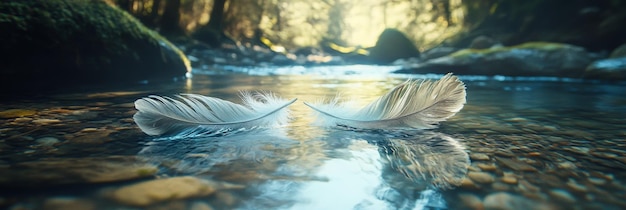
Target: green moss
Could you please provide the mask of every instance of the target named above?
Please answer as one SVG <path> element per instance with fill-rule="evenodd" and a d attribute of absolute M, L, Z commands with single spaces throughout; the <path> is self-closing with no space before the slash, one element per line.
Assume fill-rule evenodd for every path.
<path fill-rule="evenodd" d="M 474 55 L 486 55 L 494 53 L 503 52 L 518 49 L 531 49 L 546 50 L 550 51 L 551 50 L 556 50 L 571 47 L 571 45 L 563 44 L 559 43 L 541 42 L 529 42 L 518 45 L 506 47 L 499 47 L 484 49 L 468 49 L 460 50 L 450 55 L 451 57 L 455 57 L 457 58 Z"/>
<path fill-rule="evenodd" d="M 5 0 L 0 3 L 0 38 L 3 43 L 0 47 L 1 52 L 11 54 L 18 58 L 5 63 L 5 68 L 0 71 L 0 76 L 5 78 L 16 77 L 28 78 L 34 75 L 40 75 L 42 81 L 48 77 L 79 80 L 89 78 L 93 81 L 116 79 L 124 79 L 128 80 L 154 78 L 158 76 L 180 76 L 191 69 L 188 60 L 182 52 L 162 36 L 146 27 L 128 13 L 103 1 L 85 0 L 39 0 L 35 1 Z"/>
<path fill-rule="evenodd" d="M 157 168 L 155 167 L 148 167 L 144 168 L 141 168 L 137 170 L 137 174 L 141 177 L 144 177 L 153 175 L 157 172 Z"/>

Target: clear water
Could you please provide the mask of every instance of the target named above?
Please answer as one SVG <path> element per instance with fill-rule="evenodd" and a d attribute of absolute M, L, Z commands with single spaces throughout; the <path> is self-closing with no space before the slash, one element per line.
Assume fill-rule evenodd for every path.
<path fill-rule="evenodd" d="M 438 79 L 443 75 L 406 75 L 390 74 L 396 67 L 346 66 L 341 67 L 240 68 L 222 67 L 217 71 L 196 70 L 193 79 L 163 84 L 148 84 L 130 87 L 107 87 L 67 92 L 5 102 L 0 105 L 0 110 L 19 109 L 36 111 L 31 116 L 0 118 L 0 164 L 2 171 L 18 173 L 11 176 L 3 174 L 4 183 L 14 183 L 1 189 L 0 205 L 12 209 L 54 209 L 47 204 L 56 199 L 78 201 L 94 209 L 199 209 L 198 202 L 219 209 L 494 209 L 624 209 L 626 193 L 626 84 L 544 77 L 459 76 L 467 85 L 467 103 L 463 110 L 436 129 L 424 131 L 368 131 L 315 126 L 312 111 L 301 102 L 343 95 L 364 105 L 408 78 Z M 169 95 L 179 93 L 195 93 L 237 102 L 240 90 L 269 90 L 285 98 L 298 98 L 298 102 L 290 106 L 293 120 L 285 127 L 243 132 L 227 136 L 172 140 L 157 140 L 142 133 L 132 122 L 133 101 L 150 94 Z M 133 181 L 60 185 L 46 183 L 23 187 L 34 180 L 20 179 L 17 163 L 48 158 L 103 157 L 112 155 L 132 156 L 160 167 L 157 177 L 191 176 L 238 185 L 237 189 L 225 189 L 211 195 L 153 203 L 147 207 L 127 206 L 107 196 L 106 192 L 137 183 Z M 59 141 L 49 145 L 43 143 L 42 137 L 53 137 Z M 59 120 L 52 122 L 35 121 L 42 119 Z M 35 170 L 27 173 L 48 173 Z"/>

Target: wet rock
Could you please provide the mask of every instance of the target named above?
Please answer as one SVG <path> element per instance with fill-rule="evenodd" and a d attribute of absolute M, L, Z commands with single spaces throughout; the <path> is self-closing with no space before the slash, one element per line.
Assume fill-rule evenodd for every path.
<path fill-rule="evenodd" d="M 226 206 L 232 206 L 236 204 L 237 200 L 236 196 L 229 192 L 216 192 L 215 198 L 220 201 L 218 202 Z"/>
<path fill-rule="evenodd" d="M 67 135 L 66 138 L 73 143 L 90 144 L 101 144 L 105 142 L 111 141 L 113 139 L 109 136 L 117 131 L 114 130 L 100 129 L 91 130 L 93 129 L 89 129 L 87 130 L 82 130 L 79 132 L 72 135 Z"/>
<path fill-rule="evenodd" d="M 508 157 L 514 157 L 514 154 L 509 150 L 500 149 L 495 152 L 495 153 L 497 156 Z"/>
<path fill-rule="evenodd" d="M 484 207 L 481 199 L 477 195 L 469 193 L 460 193 L 458 196 L 460 201 L 463 208 L 464 209 L 480 210 L 484 209 Z"/>
<path fill-rule="evenodd" d="M 6 110 L 0 111 L 0 118 L 13 118 L 26 117 L 31 116 L 36 114 L 37 112 L 33 110 L 21 109 L 10 109 Z"/>
<path fill-rule="evenodd" d="M 493 193 L 486 196 L 483 203 L 486 210 L 520 210 L 524 209 L 547 210 L 552 209 L 547 204 L 528 199 L 521 196 L 513 195 L 509 193 L 503 192 L 499 192 L 497 193 Z"/>
<path fill-rule="evenodd" d="M 209 204 L 202 202 L 195 202 L 191 204 L 190 210 L 213 210 L 213 209 Z"/>
<path fill-rule="evenodd" d="M 56 138 L 52 137 L 43 137 L 38 139 L 34 141 L 41 146 L 47 146 L 45 147 L 53 146 L 55 144 L 60 142 L 60 140 Z"/>
<path fill-rule="evenodd" d="M 626 44 L 623 44 L 621 45 L 615 49 L 614 49 L 610 55 L 610 58 L 613 58 L 626 57 Z"/>
<path fill-rule="evenodd" d="M 568 203 L 575 203 L 577 199 L 568 192 L 562 189 L 552 189 L 554 190 L 550 190 L 548 194 L 553 198 L 560 201 Z"/>
<path fill-rule="evenodd" d="M 4 54 L 11 53 L 13 59 L 5 59 L 4 66 L 0 73 L 0 88 L 4 90 L 11 89 L 12 92 L 21 91 L 40 91 L 47 87 L 71 86 L 80 84 L 134 82 L 147 79 L 169 79 L 184 76 L 190 69 L 189 62 L 181 51 L 157 33 L 145 27 L 137 20 L 124 11 L 103 1 L 76 0 L 27 1 L 9 0 L 0 2 L 0 13 L 7 17 L 3 23 L 3 31 L 0 40 L 6 40 L 0 48 Z M 92 18 L 96 13 L 99 18 Z M 24 81 L 28 81 L 28 85 L 24 85 Z"/>
<path fill-rule="evenodd" d="M 495 191 L 510 191 L 512 188 L 512 186 L 501 182 L 494 182 L 493 184 L 492 182 L 491 189 L 493 189 Z"/>
<path fill-rule="evenodd" d="M 184 176 L 182 177 L 177 177 L 161 179 L 146 181 L 123 187 L 117 190 L 112 193 L 112 198 L 116 201 L 123 204 L 134 206 L 148 206 L 159 202 L 206 196 L 210 195 L 216 192 L 216 183 L 210 181 L 188 176 Z"/>
<path fill-rule="evenodd" d="M 504 174 L 506 175 L 501 178 L 501 181 L 507 184 L 517 184 L 518 182 L 517 178 L 512 175 Z"/>
<path fill-rule="evenodd" d="M 460 187 L 466 189 L 472 189 L 470 190 L 480 189 L 480 186 L 479 186 L 470 179 L 466 177 L 461 182 Z"/>
<path fill-rule="evenodd" d="M 570 190 L 574 191 L 575 192 L 586 192 L 588 191 L 587 187 L 578 183 L 574 180 L 573 179 L 569 179 L 567 183 L 566 182 L 566 187 Z"/>
<path fill-rule="evenodd" d="M 18 117 L 20 118 L 16 118 L 12 121 L 16 123 L 21 123 L 30 122 L 34 119 L 33 118 L 25 117 Z"/>
<path fill-rule="evenodd" d="M 473 49 L 487 49 L 496 46 L 501 45 L 498 41 L 492 38 L 485 36 L 481 35 L 473 39 L 468 48 Z"/>
<path fill-rule="evenodd" d="M 468 177 L 472 180 L 478 183 L 486 184 L 494 182 L 495 179 L 494 178 L 491 174 L 483 172 L 468 172 Z"/>
<path fill-rule="evenodd" d="M 571 169 L 569 170 L 577 168 L 575 164 L 571 162 L 567 161 L 563 161 L 565 162 L 559 162 L 557 165 L 558 168 L 563 169 Z"/>
<path fill-rule="evenodd" d="M 35 119 L 37 120 L 33 120 L 32 123 L 45 125 L 48 124 L 56 123 L 60 123 L 61 121 L 57 119 Z"/>
<path fill-rule="evenodd" d="M 451 47 L 438 47 L 431 49 L 423 53 L 422 52 L 421 58 L 424 60 L 428 60 L 438 58 L 449 55 L 459 50 L 459 49 Z"/>
<path fill-rule="evenodd" d="M 136 179 L 151 176 L 158 170 L 155 166 L 144 163 L 132 156 L 110 156 L 108 157 L 61 158 L 46 158 L 35 161 L 24 162 L 13 164 L 6 168 L 0 168 L 0 174 L 4 174 L 0 177 L 0 186 L 13 186 L 38 187 L 54 185 L 84 183 L 101 183 Z"/>
<path fill-rule="evenodd" d="M 525 180 L 519 180 L 518 185 L 519 189 L 526 193 L 535 193 L 540 191 L 540 188 L 532 184 Z"/>
<path fill-rule="evenodd" d="M 495 171 L 497 168 L 495 164 L 490 164 L 478 163 L 477 166 L 479 168 L 483 171 Z"/>
<path fill-rule="evenodd" d="M 489 156 L 483 153 L 474 153 L 470 154 L 470 159 L 473 161 L 483 161 L 490 160 Z"/>
<path fill-rule="evenodd" d="M 586 78 L 596 79 L 617 80 L 622 80 L 626 79 L 626 57 L 621 57 L 617 58 L 613 58 L 598 60 L 592 63 L 586 68 L 584 76 Z"/>
<path fill-rule="evenodd" d="M 608 182 L 604 179 L 592 177 L 589 177 L 588 179 L 590 183 L 594 184 L 595 185 L 603 185 L 607 183 Z"/>
<path fill-rule="evenodd" d="M 576 154 L 585 156 L 589 154 L 589 148 L 581 147 L 566 147 L 568 148 L 564 148 L 563 150 L 574 153 Z"/>
<path fill-rule="evenodd" d="M 452 71 L 462 74 L 483 75 L 528 76 L 555 76 L 578 77 L 582 76 L 586 68 L 592 61 L 591 55 L 580 47 L 566 44 L 554 43 L 531 42 L 515 46 L 484 49 L 467 49 L 458 51 L 450 55 L 415 64 L 399 71 L 401 73 L 438 73 L 442 74 Z"/>
<path fill-rule="evenodd" d="M 369 59 L 376 63 L 383 64 L 387 64 L 399 59 L 415 57 L 420 57 L 420 53 L 415 46 L 411 40 L 406 37 L 403 33 L 398 30 L 394 29 L 385 29 L 381 34 L 378 39 L 375 46 L 370 50 Z"/>
<path fill-rule="evenodd" d="M 526 163 L 511 159 L 508 158 L 496 157 L 496 160 L 503 165 L 516 171 L 528 171 L 533 172 L 538 171 L 536 168 Z"/>

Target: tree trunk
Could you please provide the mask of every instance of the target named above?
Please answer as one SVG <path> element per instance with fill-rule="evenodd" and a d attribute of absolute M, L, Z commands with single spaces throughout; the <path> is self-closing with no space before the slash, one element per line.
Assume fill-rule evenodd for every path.
<path fill-rule="evenodd" d="M 167 0 L 163 14 L 161 18 L 161 30 L 162 34 L 169 36 L 179 36 L 185 34 L 179 24 L 180 18 L 180 13 L 179 8 L 180 10 L 181 0 Z"/>
<path fill-rule="evenodd" d="M 221 33 L 223 26 L 222 26 L 224 10 L 225 4 L 227 0 L 215 0 L 214 3 L 213 7 L 211 12 L 209 21 L 207 25 L 208 29 L 216 31 Z"/>
<path fill-rule="evenodd" d="M 160 22 L 159 17 L 159 11 L 161 7 L 161 0 L 153 0 L 153 4 L 151 8 L 151 12 L 149 18 L 149 22 L 151 27 L 153 27 L 159 23 Z"/>
<path fill-rule="evenodd" d="M 127 11 L 128 12 L 132 14 L 135 11 L 132 11 L 132 7 L 133 3 L 132 0 L 118 0 L 117 3 L 117 4 L 119 7 L 120 8 Z"/>

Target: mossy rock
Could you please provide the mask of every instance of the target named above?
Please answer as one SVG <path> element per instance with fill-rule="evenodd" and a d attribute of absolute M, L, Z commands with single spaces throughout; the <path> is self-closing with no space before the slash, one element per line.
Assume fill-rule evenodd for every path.
<path fill-rule="evenodd" d="M 582 77 L 587 66 L 591 63 L 592 59 L 588 52 L 582 48 L 577 46 L 559 43 L 537 42 L 532 42 L 519 45 L 507 47 L 497 47 L 485 49 L 466 49 L 458 51 L 447 56 L 429 60 L 401 71 L 405 73 L 442 73 L 453 72 L 458 74 L 489 75 L 528 76 L 547 76 L 570 77 Z"/>
<path fill-rule="evenodd" d="M 189 62 L 181 51 L 157 33 L 147 28 L 129 14 L 103 1 L 85 0 L 57 0 L 35 1 L 10 0 L 0 2 L 0 39 L 3 43 L 0 47 L 5 59 L 0 74 L 1 87 L 4 92 L 9 88 L 13 91 L 51 87 L 69 86 L 81 84 L 132 82 L 177 77 L 182 76 L 190 70 Z"/>
<path fill-rule="evenodd" d="M 615 58 L 610 58 L 606 59 L 598 60 L 590 64 L 587 68 L 585 72 L 585 78 L 596 79 L 622 81 L 626 80 L 626 57 L 619 57 Z"/>
<path fill-rule="evenodd" d="M 550 51 L 566 49 L 571 48 L 578 48 L 571 45 L 559 43 L 543 42 L 529 42 L 518 45 L 506 47 L 496 47 L 484 49 L 468 49 L 460 50 L 450 55 L 451 57 L 455 57 L 460 58 L 465 56 L 486 55 L 497 53 L 506 52 L 513 50 L 531 50 Z"/>
<path fill-rule="evenodd" d="M 420 53 L 416 47 L 410 39 L 400 31 L 393 29 L 385 29 L 381 34 L 378 39 L 375 46 L 370 49 L 370 53 L 368 57 L 372 62 L 379 64 L 388 64 L 394 62 L 395 60 L 416 57 L 420 57 Z"/>

